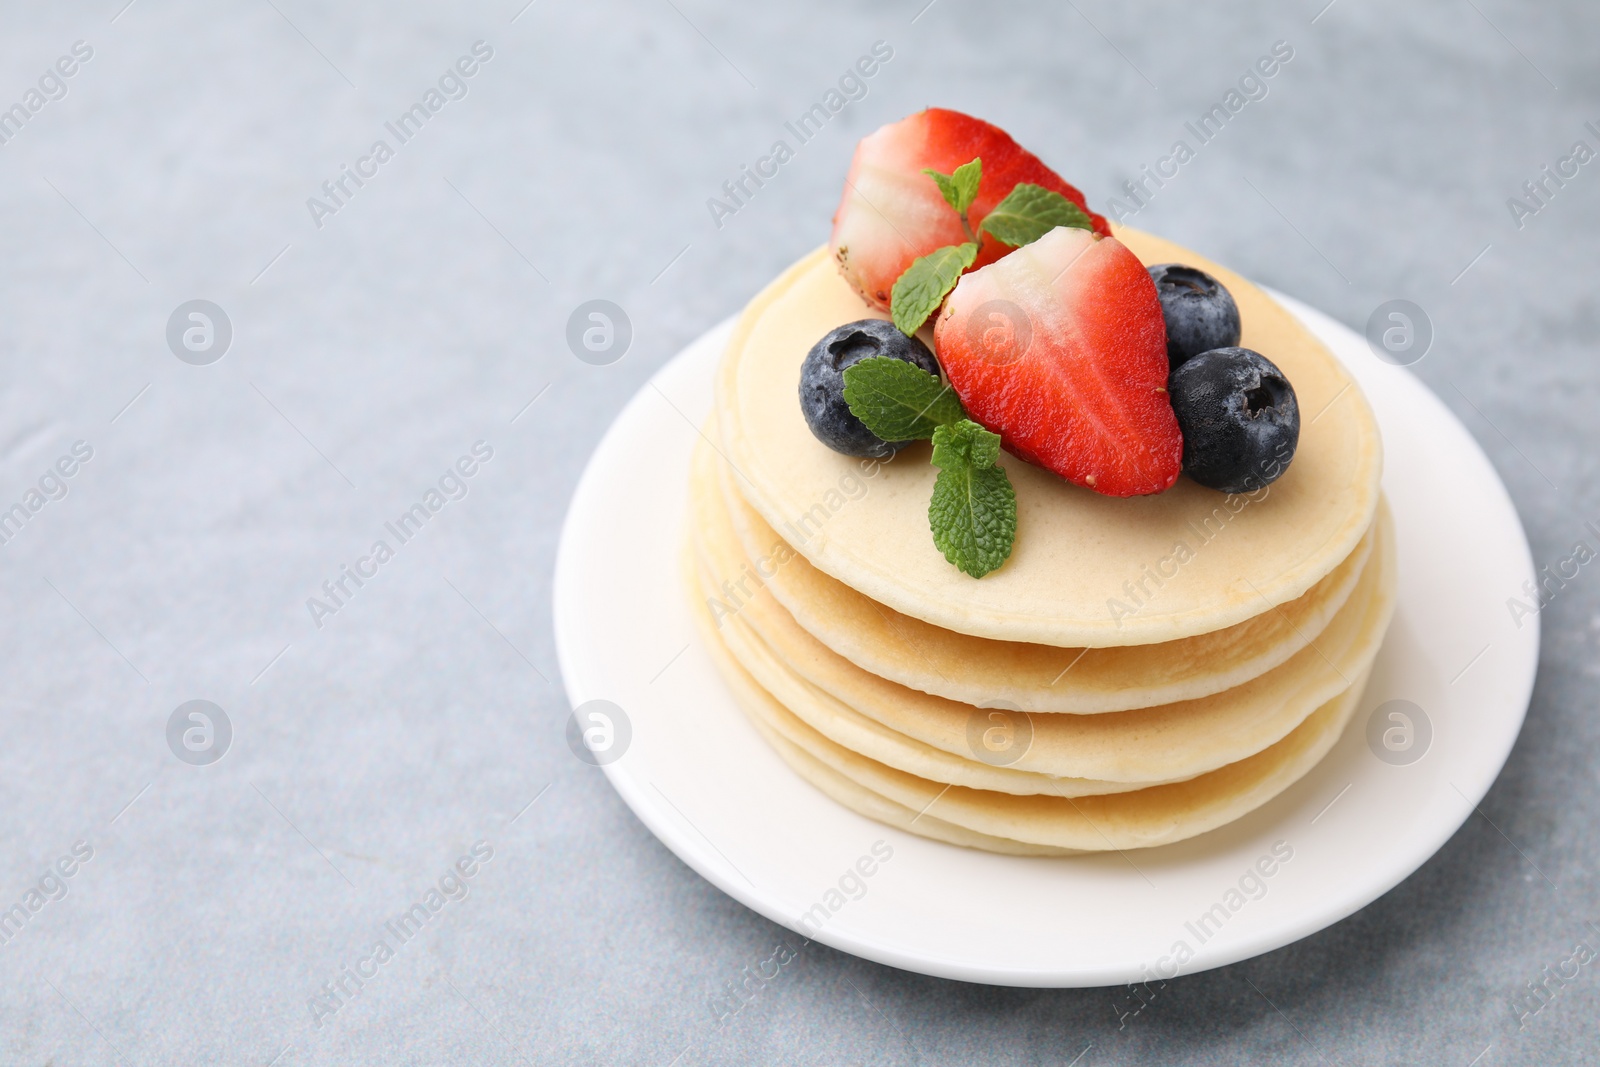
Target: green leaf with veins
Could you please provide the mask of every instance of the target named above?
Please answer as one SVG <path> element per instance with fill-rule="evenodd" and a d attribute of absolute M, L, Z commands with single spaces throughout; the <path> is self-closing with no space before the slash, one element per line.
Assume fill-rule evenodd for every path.
<path fill-rule="evenodd" d="M 979 228 L 980 234 L 987 232 L 1006 244 L 1017 247 L 1033 242 L 1055 227 L 1064 226 L 1093 230 L 1093 221 L 1084 210 L 1057 192 L 1035 184 L 1019 183 L 984 219 Z"/>
<path fill-rule="evenodd" d="M 939 426 L 933 434 L 933 463 L 942 469 L 936 479 L 929 507 L 929 519 L 934 542 L 950 563 L 976 579 L 1002 566 L 1013 550 L 1017 524 L 1015 493 L 1004 469 L 996 465 L 1001 438 L 970 420 Z"/>
<path fill-rule="evenodd" d="M 934 170 L 925 168 L 923 172 L 935 181 L 947 203 L 964 219 L 976 197 L 981 179 L 981 158 L 977 158 L 956 168 L 953 174 L 947 176 Z"/>
<path fill-rule="evenodd" d="M 891 442 L 932 438 L 939 426 L 964 420 L 965 414 L 953 390 L 938 377 L 907 361 L 885 356 L 877 356 L 863 359 L 845 369 L 843 394 L 850 411 L 878 438 Z"/>
<path fill-rule="evenodd" d="M 913 335 L 940 306 L 946 296 L 960 279 L 961 275 L 975 260 L 979 247 L 975 242 L 943 247 L 916 259 L 896 281 L 891 292 L 891 313 L 895 326 L 908 336 Z"/>
<path fill-rule="evenodd" d="M 936 467 L 945 468 L 964 465 L 982 468 L 994 466 L 999 456 L 1001 437 L 972 420 L 964 418 L 942 426 L 933 435 L 933 452 L 930 460 Z"/>

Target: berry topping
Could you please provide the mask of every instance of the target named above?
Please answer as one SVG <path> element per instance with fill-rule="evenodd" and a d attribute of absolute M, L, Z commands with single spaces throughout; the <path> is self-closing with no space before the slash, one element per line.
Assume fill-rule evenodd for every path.
<path fill-rule="evenodd" d="M 1171 402 L 1183 435 L 1183 471 L 1200 484 L 1227 493 L 1251 492 L 1275 481 L 1288 468 L 1297 448 L 1300 420 L 1295 390 L 1277 366 L 1255 351 L 1237 347 L 1223 347 L 1198 354 L 1173 370 L 1170 379 Z"/>
<path fill-rule="evenodd" d="M 1184 443 L 1166 393 L 1167 367 L 1162 312 L 1153 281 L 1133 253 L 1114 238 L 1098 238 L 1088 230 L 1061 226 L 996 262 L 963 276 L 946 302 L 935 326 L 936 348 L 948 379 L 972 419 L 1000 435 L 1006 449 L 1019 457 L 1102 494 L 1118 497 L 1156 493 L 1171 487 L 1179 473 Z"/>
<path fill-rule="evenodd" d="M 844 370 L 867 358 L 882 357 L 904 361 L 936 377 L 940 367 L 925 343 L 900 331 L 890 321 L 865 319 L 834 328 L 812 347 L 802 364 L 799 388 L 800 405 L 809 427 L 819 441 L 836 451 L 852 456 L 886 458 L 909 442 L 905 440 L 889 442 L 873 434 L 851 410 L 846 400 Z"/>
<path fill-rule="evenodd" d="M 1229 291 L 1207 272 L 1179 264 L 1161 264 L 1149 267 L 1149 273 L 1156 285 L 1165 323 L 1169 364 L 1174 369 L 1193 356 L 1214 349 L 1235 346 L 1240 342 L 1241 327 L 1238 309 Z"/>
<path fill-rule="evenodd" d="M 1084 211 L 1097 233 L 1110 234 L 1105 218 L 1088 211 L 1085 196 L 996 126 L 955 111 L 932 108 L 881 128 L 858 143 L 835 216 L 831 246 L 844 277 L 876 308 L 889 309 L 894 284 L 916 260 L 947 246 L 960 246 L 978 235 L 977 267 L 996 261 L 1010 250 L 1000 227 L 983 232 L 982 221 L 1022 182 L 1057 193 Z M 981 157 L 983 173 L 964 217 L 951 210 L 957 169 Z M 926 171 L 934 171 L 947 181 L 931 180 Z"/>

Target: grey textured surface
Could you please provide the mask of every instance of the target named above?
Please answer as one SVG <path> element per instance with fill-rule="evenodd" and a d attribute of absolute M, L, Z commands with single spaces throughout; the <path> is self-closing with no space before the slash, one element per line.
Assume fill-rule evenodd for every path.
<path fill-rule="evenodd" d="M 1527 729 L 1481 812 L 1418 874 L 1348 921 L 1266 957 L 1176 981 L 1136 1017 L 1123 990 L 1015 991 L 928 980 L 809 945 L 754 1002 L 718 1026 L 711 1000 L 787 935 L 704 884 L 643 830 L 601 777 L 567 751 L 547 606 L 557 526 L 586 456 L 621 404 L 672 354 L 823 237 L 854 139 L 930 102 L 991 117 L 1081 185 L 1098 208 L 1279 39 L 1295 57 L 1136 219 L 1361 327 L 1381 300 L 1403 295 L 1428 309 L 1439 337 L 1417 371 L 1465 419 L 1510 485 L 1541 564 L 1563 558 L 1600 510 L 1596 473 L 1595 272 L 1600 163 L 1588 165 L 1519 229 L 1505 201 L 1600 123 L 1600 8 L 1487 0 L 1211 5 L 897 3 L 719 7 L 697 0 L 582 5 L 565 0 L 437 5 L 112 1 L 4 7 L 0 20 L 0 102 L 10 103 L 80 39 L 94 55 L 0 152 L 0 506 L 10 506 L 78 439 L 94 456 L 0 550 L 0 904 L 10 906 L 79 840 L 94 853 L 0 950 L 0 1063 L 657 1063 L 1588 1063 L 1600 1054 L 1600 977 L 1591 963 L 1520 1030 L 1510 1003 L 1600 921 L 1596 848 L 1600 587 L 1587 567 L 1544 609 L 1545 653 Z M 895 57 L 753 200 L 717 228 L 705 203 L 880 38 Z M 494 455 L 420 534 L 318 629 L 305 604 L 480 439 Z M 320 229 L 305 203 L 480 39 L 494 57 Z M 382 928 L 481 838 L 494 856 L 338 1013 L 316 1026 L 307 1000 L 365 955 Z M 579 363 L 563 342 L 571 309 L 600 296 L 625 306 L 636 334 L 625 359 L 604 368 Z M 190 367 L 168 352 L 163 329 L 174 307 L 200 296 L 225 308 L 236 336 L 220 363 Z M 221 762 L 192 768 L 167 749 L 167 717 L 193 697 L 225 708 L 235 735 Z"/>

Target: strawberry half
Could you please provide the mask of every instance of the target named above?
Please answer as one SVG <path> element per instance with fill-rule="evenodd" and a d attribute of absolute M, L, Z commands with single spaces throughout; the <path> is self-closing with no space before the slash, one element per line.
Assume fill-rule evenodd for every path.
<path fill-rule="evenodd" d="M 973 420 L 1001 435 L 1003 447 L 1019 457 L 1102 494 L 1120 497 L 1157 493 L 1171 487 L 1181 471 L 1182 436 L 1166 390 L 1168 367 L 1163 316 L 1155 285 L 1139 259 L 1115 238 L 1099 238 L 1084 229 L 1060 227 L 988 266 L 964 275 L 948 298 L 935 324 L 936 352 L 949 381 Z"/>
<path fill-rule="evenodd" d="M 869 304 L 887 311 L 893 284 L 915 259 L 967 239 L 957 216 L 923 168 L 948 174 L 977 157 L 982 159 L 982 178 L 977 196 L 967 216 L 975 231 L 986 215 L 1019 183 L 1028 182 L 1053 190 L 1087 211 L 1101 235 L 1111 233 L 1104 217 L 1089 211 L 1085 196 L 996 126 L 956 111 L 931 108 L 881 128 L 858 143 L 833 223 L 831 248 L 843 274 Z M 984 235 L 974 269 L 991 263 L 1012 250 L 991 235 Z"/>

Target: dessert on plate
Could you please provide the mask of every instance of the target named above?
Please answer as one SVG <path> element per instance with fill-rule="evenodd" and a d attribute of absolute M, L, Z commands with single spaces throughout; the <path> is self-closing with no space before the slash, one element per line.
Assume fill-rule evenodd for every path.
<path fill-rule="evenodd" d="M 1394 610 L 1394 535 L 1380 489 L 1382 441 L 1362 392 L 1329 351 L 1272 299 L 1239 276 L 1178 246 L 1094 215 L 1079 192 L 996 126 L 949 110 L 930 109 L 876 131 L 858 144 L 827 246 L 801 259 L 748 303 L 721 361 L 714 412 L 694 460 L 685 571 L 694 610 L 714 659 L 750 721 L 794 771 L 840 803 L 879 821 L 951 843 L 1013 854 L 1054 855 L 1163 845 L 1211 830 L 1268 803 L 1326 755 L 1352 716 Z"/>

